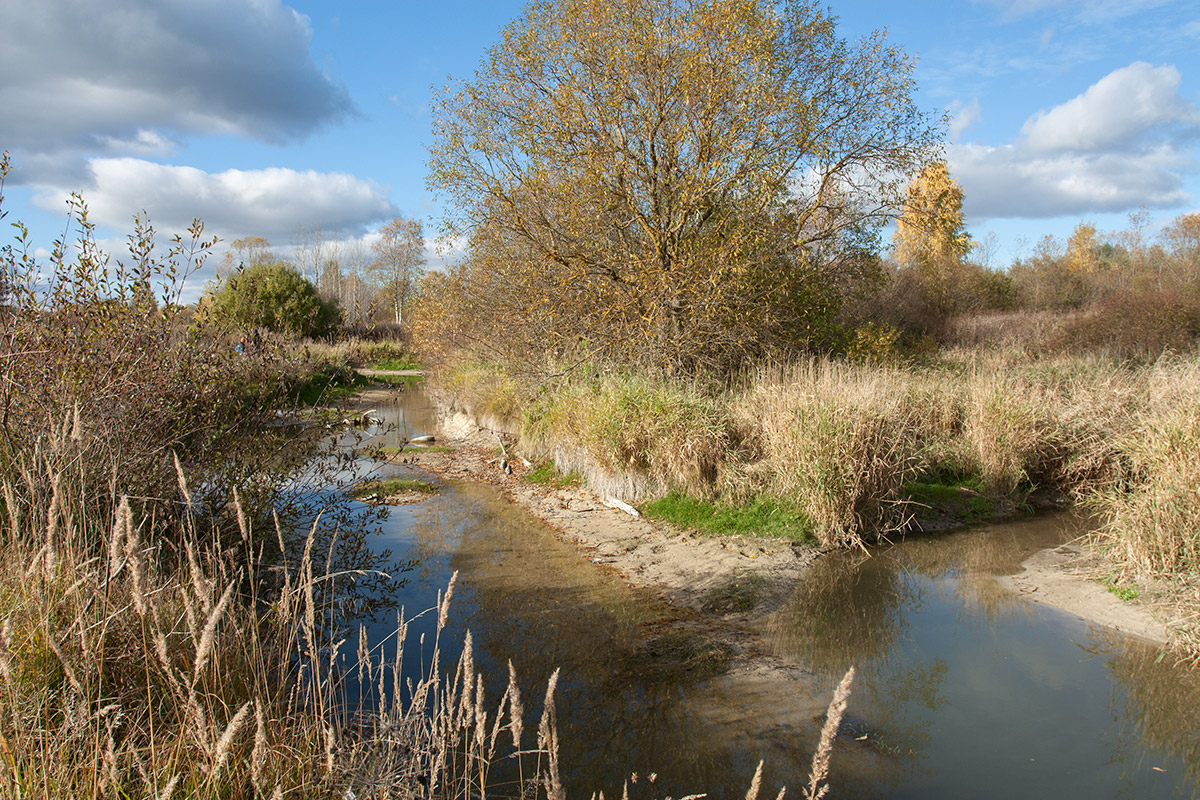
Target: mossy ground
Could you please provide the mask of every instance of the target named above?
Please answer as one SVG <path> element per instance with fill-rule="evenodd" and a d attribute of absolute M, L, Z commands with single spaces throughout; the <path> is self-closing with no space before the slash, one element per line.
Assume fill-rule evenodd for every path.
<path fill-rule="evenodd" d="M 643 505 L 640 510 L 648 518 L 662 520 L 715 535 L 748 535 L 781 538 L 805 542 L 814 542 L 810 520 L 793 506 L 760 497 L 745 505 L 735 505 L 709 501 L 677 493 L 670 493 L 664 497 Z"/>
<path fill-rule="evenodd" d="M 524 479 L 528 482 L 557 489 L 577 487 L 583 483 L 581 476 L 574 472 L 564 473 L 559 472 L 552 463 L 547 463 L 536 466 L 524 475 Z"/>

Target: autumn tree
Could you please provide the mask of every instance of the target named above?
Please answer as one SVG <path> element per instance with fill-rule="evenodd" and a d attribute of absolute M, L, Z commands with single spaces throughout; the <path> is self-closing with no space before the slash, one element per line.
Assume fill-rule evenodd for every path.
<path fill-rule="evenodd" d="M 444 232 L 469 243 L 469 261 L 456 278 L 483 281 L 493 290 L 462 294 L 487 298 L 487 307 L 459 315 L 465 319 L 492 319 L 503 308 L 503 328 L 479 332 L 478 339 L 520 331 L 551 349 L 688 369 L 761 351 L 765 341 L 807 343 L 821 332 L 838 289 L 823 271 L 831 265 L 851 271 L 865 263 L 854 248 L 855 232 L 882 222 L 899 203 L 897 179 L 925 161 L 936 131 L 913 102 L 912 62 L 879 32 L 852 46 L 836 35 L 835 21 L 813 1 L 549 0 L 533 3 L 488 52 L 473 81 L 448 86 L 434 104 L 429 184 L 450 206 Z M 457 332 L 434 324 L 431 337 Z"/>
<path fill-rule="evenodd" d="M 1080 221 L 1075 227 L 1072 234 L 1067 243 L 1066 264 L 1067 269 L 1080 274 L 1087 275 L 1097 272 L 1102 267 L 1099 255 L 1101 246 L 1098 239 L 1097 230 L 1094 224 Z"/>
<path fill-rule="evenodd" d="M 423 271 L 424 257 L 424 240 L 423 225 L 421 221 L 398 216 L 385 224 L 381 230 L 381 237 L 372 245 L 377 258 L 369 265 L 369 269 L 381 277 L 383 292 L 390 300 L 397 324 L 403 323 L 403 310 L 416 291 Z"/>
<path fill-rule="evenodd" d="M 1187 213 L 1177 217 L 1163 229 L 1160 236 L 1172 276 L 1176 282 L 1181 285 L 1193 287 L 1200 282 L 1200 213 Z"/>

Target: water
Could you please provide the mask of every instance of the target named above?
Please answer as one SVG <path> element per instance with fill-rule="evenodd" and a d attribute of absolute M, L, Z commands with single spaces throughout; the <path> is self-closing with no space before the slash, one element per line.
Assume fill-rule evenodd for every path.
<path fill-rule="evenodd" d="M 1156 649 L 1022 599 L 999 586 L 994 576 L 1014 573 L 1025 556 L 1073 537 L 1077 523 L 1064 517 L 988 527 L 901 543 L 866 557 L 855 552 L 826 556 L 785 606 L 745 634 L 751 667 L 701 681 L 680 672 L 645 670 L 638 649 L 682 614 L 601 572 L 540 522 L 487 486 L 452 483 L 428 501 L 392 510 L 379 544 L 420 563 L 398 596 L 408 616 L 431 606 L 453 572 L 459 571 L 449 642 L 460 643 L 467 628 L 473 633 L 477 663 L 492 679 L 490 697 L 499 698 L 511 659 L 517 669 L 532 728 L 550 672 L 562 668 L 557 700 L 565 775 L 569 796 L 618 795 L 631 771 L 642 775 L 633 797 L 660 797 L 707 791 L 713 798 L 742 798 L 759 759 L 766 759 L 763 796 L 773 796 L 784 783 L 795 797 L 803 788 L 826 702 L 848 665 L 858 669 L 847 721 L 833 755 L 833 798 L 1192 797 L 1200 793 L 1200 675 L 1158 660 Z M 411 387 L 375 409 L 396 428 L 374 443 L 398 445 L 401 437 L 435 432 L 435 415 L 423 393 Z M 370 628 L 372 642 L 384 642 L 395 626 L 384 621 Z M 412 475 L 413 467 L 386 465 L 384 475 Z M 413 628 L 431 634 L 435 621 L 428 613 Z M 705 626 L 683 613 L 683 625 Z M 405 655 L 411 671 L 419 659 Z"/>

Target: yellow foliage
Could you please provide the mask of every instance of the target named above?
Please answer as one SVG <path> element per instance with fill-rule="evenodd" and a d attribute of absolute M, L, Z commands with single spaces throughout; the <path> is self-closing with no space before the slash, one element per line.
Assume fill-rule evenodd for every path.
<path fill-rule="evenodd" d="M 837 256 L 816 255 L 849 230 L 876 223 L 899 201 L 891 175 L 923 161 L 935 132 L 912 101 L 911 61 L 879 33 L 852 47 L 836 36 L 833 20 L 815 3 L 802 1 L 716 0 L 684 4 L 670 0 L 562 0 L 533 4 L 490 51 L 471 82 L 448 87 L 433 106 L 434 134 L 429 185 L 449 201 L 448 234 L 469 238 L 471 266 L 460 273 L 462 296 L 484 302 L 464 315 L 472 322 L 501 318 L 477 338 L 493 340 L 516 332 L 547 347 L 689 369 L 718 352 L 734 359 L 760 350 L 771 336 L 803 341 L 829 320 L 833 297 L 821 272 Z"/>
<path fill-rule="evenodd" d="M 926 271 L 936 271 L 938 266 L 950 263 L 961 263 L 973 246 L 970 235 L 964 230 L 964 216 L 962 210 L 963 192 L 951 176 L 945 161 L 939 160 L 926 165 L 908 187 L 903 212 L 898 221 L 894 241 L 894 255 L 901 265 L 921 268 Z"/>

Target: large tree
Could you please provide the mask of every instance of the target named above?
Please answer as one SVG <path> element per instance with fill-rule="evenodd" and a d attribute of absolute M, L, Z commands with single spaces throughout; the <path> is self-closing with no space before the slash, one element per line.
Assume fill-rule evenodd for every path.
<path fill-rule="evenodd" d="M 325 336 L 340 322 L 341 313 L 335 302 L 321 298 L 315 287 L 291 266 L 277 262 L 264 262 L 236 270 L 210 293 L 213 310 L 217 317 L 245 327 L 263 327 L 273 331 L 287 332 L 302 336 Z"/>
<path fill-rule="evenodd" d="M 834 19 L 806 0 L 560 0 L 534 3 L 507 28 L 471 81 L 448 87 L 435 103 L 429 186 L 451 202 L 445 232 L 470 239 L 470 265 L 465 269 L 508 293 L 486 292 L 491 311 L 507 302 L 511 327 L 534 328 L 553 346 L 583 345 L 611 355 L 691 368 L 718 355 L 753 351 L 765 336 L 809 337 L 830 301 L 828 266 L 864 263 L 854 249 L 836 243 L 884 220 L 898 206 L 903 179 L 928 158 L 937 130 L 913 103 L 912 63 L 879 32 L 852 46 L 837 36 Z"/>

